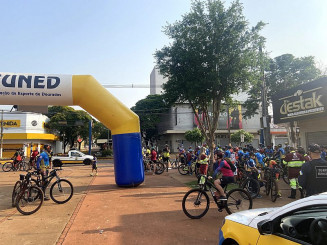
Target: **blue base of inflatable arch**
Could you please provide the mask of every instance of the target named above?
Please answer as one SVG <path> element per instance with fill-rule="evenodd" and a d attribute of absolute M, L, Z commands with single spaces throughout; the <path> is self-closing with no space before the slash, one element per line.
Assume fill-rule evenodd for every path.
<path fill-rule="evenodd" d="M 141 137 L 140 133 L 129 133 L 127 134 L 123 134 L 113 135 L 114 164 L 115 178 L 117 185 L 123 187 L 134 187 L 143 183 L 144 179 L 144 172 L 142 151 L 141 144 Z"/>

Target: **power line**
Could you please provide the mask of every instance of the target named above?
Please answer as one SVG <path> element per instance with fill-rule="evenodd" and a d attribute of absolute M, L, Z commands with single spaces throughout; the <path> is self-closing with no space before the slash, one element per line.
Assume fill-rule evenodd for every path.
<path fill-rule="evenodd" d="M 162 85 L 157 85 L 141 84 L 102 84 L 103 87 L 108 88 L 162 88 Z"/>

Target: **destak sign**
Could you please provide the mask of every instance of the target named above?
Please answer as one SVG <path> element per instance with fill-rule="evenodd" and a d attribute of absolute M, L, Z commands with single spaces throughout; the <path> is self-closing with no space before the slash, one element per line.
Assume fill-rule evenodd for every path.
<path fill-rule="evenodd" d="M 280 123 L 301 120 L 324 116 L 327 116 L 327 78 L 323 78 L 318 80 L 304 84 L 286 91 L 284 91 L 273 97 L 273 103 L 274 123 Z"/>
<path fill-rule="evenodd" d="M 73 105 L 72 92 L 72 75 L 54 75 L 32 74 L 24 74 L 8 73 L 0 72 L 0 104 L 30 105 Z"/>

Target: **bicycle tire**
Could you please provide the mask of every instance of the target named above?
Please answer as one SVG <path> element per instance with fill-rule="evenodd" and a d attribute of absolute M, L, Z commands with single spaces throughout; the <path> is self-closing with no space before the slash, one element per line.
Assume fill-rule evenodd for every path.
<path fill-rule="evenodd" d="M 28 191 L 27 193 L 27 197 L 25 193 L 20 194 L 17 198 L 16 205 L 17 210 L 22 214 L 25 215 L 30 215 L 38 211 L 41 207 L 43 203 L 44 199 L 44 195 L 42 190 L 38 187 L 34 186 L 30 186 L 29 188 L 28 186 L 24 192 Z M 33 204 L 34 202 L 34 206 L 31 211 L 25 211 L 24 208 L 30 204 Z"/>
<path fill-rule="evenodd" d="M 248 192 L 243 189 L 236 188 L 238 189 L 233 189 L 227 193 L 226 197 L 227 197 L 226 205 L 225 208 L 228 214 L 230 214 L 241 211 L 252 209 L 253 201 L 253 200 L 249 192 Z"/>
<path fill-rule="evenodd" d="M 209 197 L 205 191 L 197 188 L 198 189 L 193 189 L 189 191 L 185 194 L 183 198 L 182 205 L 183 211 L 186 216 L 192 219 L 199 219 L 201 218 L 208 212 L 210 205 Z M 195 215 L 194 215 L 192 211 L 196 211 L 194 212 L 199 214 Z M 204 208 L 204 210 L 199 209 L 197 208 Z M 197 198 L 193 199 L 193 195 Z M 205 205 L 200 205 L 203 203 Z M 188 204 L 190 204 L 190 208 L 189 206 Z"/>
<path fill-rule="evenodd" d="M 60 179 L 53 183 L 50 188 L 50 196 L 52 200 L 56 203 L 61 204 L 63 204 L 67 202 L 72 198 L 74 191 L 74 190 L 73 186 L 71 182 L 65 179 Z M 63 188 L 63 183 L 67 183 L 69 187 L 65 188 L 65 192 L 68 194 L 66 198 L 63 200 L 59 200 L 57 199 L 58 197 L 55 192 L 57 189 L 53 189 L 57 186 L 58 186 L 58 190 L 61 194 L 62 192 L 63 194 L 64 190 L 60 188 Z"/>
<path fill-rule="evenodd" d="M 260 190 L 260 183 L 256 180 L 251 178 L 247 178 L 242 184 L 241 187 L 242 189 L 246 189 L 246 191 L 250 193 L 252 199 L 256 198 L 259 194 Z"/>
<path fill-rule="evenodd" d="M 189 173 L 188 166 L 189 165 L 184 164 L 180 164 L 178 167 L 178 172 L 182 175 L 187 175 Z"/>
<path fill-rule="evenodd" d="M 26 162 L 20 162 L 19 165 L 19 170 L 22 171 L 26 171 Z"/>
<path fill-rule="evenodd" d="M 6 162 L 6 164 L 5 162 L 3 166 L 2 164 L 2 169 L 4 172 L 8 172 L 12 170 L 13 168 L 12 162 Z"/>
<path fill-rule="evenodd" d="M 271 182 L 270 178 L 271 177 L 267 178 L 265 185 L 265 192 L 267 196 L 270 194 L 271 188 Z"/>
<path fill-rule="evenodd" d="M 282 177 L 284 182 L 288 185 L 290 184 L 290 181 L 288 177 L 288 173 L 287 172 L 286 174 L 284 170 L 283 173 Z"/>
<path fill-rule="evenodd" d="M 16 199 L 20 191 L 21 187 L 21 181 L 17 181 L 14 186 L 12 194 L 12 207 L 15 207 L 16 205 Z"/>
<path fill-rule="evenodd" d="M 159 175 L 163 173 L 165 169 L 165 165 L 163 163 L 159 162 L 154 164 L 156 164 L 156 169 L 155 174 Z"/>
<path fill-rule="evenodd" d="M 277 200 L 278 194 L 277 189 L 276 180 L 272 180 L 271 183 L 271 201 L 274 202 Z"/>

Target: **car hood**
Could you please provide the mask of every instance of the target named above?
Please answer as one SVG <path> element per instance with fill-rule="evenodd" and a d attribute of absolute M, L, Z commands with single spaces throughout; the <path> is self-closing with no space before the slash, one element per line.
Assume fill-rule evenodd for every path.
<path fill-rule="evenodd" d="M 230 215 L 225 218 L 226 219 L 248 226 L 251 222 L 254 219 L 259 216 L 259 217 L 263 217 L 263 219 L 266 219 L 265 216 L 274 210 L 279 209 L 277 208 L 260 208 L 258 209 L 248 210 L 235 213 Z"/>

